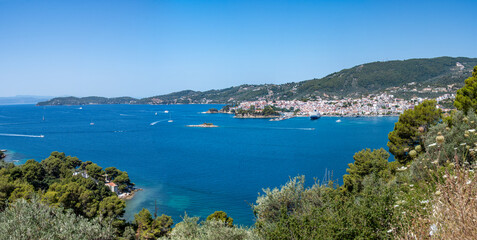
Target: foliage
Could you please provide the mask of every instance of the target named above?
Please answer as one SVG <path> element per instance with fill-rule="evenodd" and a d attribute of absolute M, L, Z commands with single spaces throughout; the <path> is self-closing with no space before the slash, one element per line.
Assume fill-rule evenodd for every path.
<path fill-rule="evenodd" d="M 174 228 L 169 236 L 160 239 L 183 240 L 207 240 L 211 239 L 224 240 L 250 240 L 261 239 L 252 229 L 239 227 L 228 227 L 221 221 L 210 220 L 201 222 L 199 224 L 199 217 L 190 217 L 185 215 L 182 222 L 178 223 Z"/>
<path fill-rule="evenodd" d="M 418 145 L 422 145 L 423 141 L 422 137 L 429 128 L 431 126 L 435 124 L 440 120 L 441 110 L 436 108 L 436 101 L 432 100 L 426 100 L 412 109 L 406 110 L 399 116 L 399 120 L 395 125 L 394 130 L 388 134 L 389 141 L 387 145 L 389 147 L 389 151 L 394 155 L 395 159 L 402 164 L 406 164 L 411 161 L 412 158 L 409 153 L 411 149 Z"/>
<path fill-rule="evenodd" d="M 151 214 L 148 210 L 143 208 L 139 213 L 134 215 L 134 222 L 137 227 L 137 231 L 136 236 L 140 239 L 155 239 L 166 235 L 170 232 L 172 228 L 173 222 L 172 218 L 169 216 L 163 215 L 154 219 L 153 219 Z"/>
<path fill-rule="evenodd" d="M 445 123 L 438 124 L 430 129 L 428 134 L 426 135 L 424 143 L 427 148 L 429 157 L 439 162 L 439 164 L 443 164 L 446 162 L 456 162 L 455 155 L 459 156 L 457 163 L 461 165 L 465 163 L 468 164 L 472 164 L 476 162 L 477 152 L 473 149 L 477 140 L 477 135 L 476 131 L 477 127 L 477 116 L 473 111 L 469 111 L 466 116 L 463 111 L 457 111 L 452 116 L 452 125 Z M 444 140 L 443 144 L 438 144 L 436 141 L 437 136 L 442 136 Z"/>
<path fill-rule="evenodd" d="M 43 203 L 37 198 L 33 198 L 30 202 L 24 199 L 17 200 L 13 203 L 4 211 L 0 213 L 0 239 L 46 239 L 82 239 L 86 240 L 101 239 L 105 240 L 110 239 L 114 239 L 113 230 L 108 220 L 96 218 L 94 219 L 87 219 L 77 215 L 70 211 L 59 208 L 51 207 Z"/>
<path fill-rule="evenodd" d="M 233 227 L 233 218 L 229 217 L 226 212 L 221 211 L 217 211 L 212 214 L 208 216 L 206 220 L 209 221 L 219 221 L 224 223 L 224 225 L 231 227 Z"/>
<path fill-rule="evenodd" d="M 471 109 L 477 110 L 477 66 L 475 66 L 473 70 L 472 76 L 466 79 L 464 87 L 458 90 L 456 95 L 456 99 L 455 100 L 454 105 L 458 110 L 462 110 L 465 114 L 466 113 Z"/>
<path fill-rule="evenodd" d="M 264 189 L 264 196 L 259 196 L 253 208 L 257 220 L 255 226 L 260 236 L 266 239 L 375 239 L 390 237 L 386 231 L 392 223 L 393 215 L 392 206 L 396 192 L 393 185 L 388 183 L 374 174 L 363 178 L 363 188 L 361 192 L 350 195 L 346 195 L 332 184 L 324 185 L 317 183 L 306 189 L 303 177 L 295 177 L 279 189 Z"/>
<path fill-rule="evenodd" d="M 348 164 L 349 168 L 346 170 L 348 174 L 343 176 L 343 182 L 342 190 L 350 192 L 355 191 L 361 191 L 363 187 L 362 182 L 366 176 L 374 174 L 380 178 L 387 179 L 391 178 L 391 171 L 389 168 L 388 163 L 389 153 L 382 148 L 380 149 L 371 151 L 370 149 L 361 150 L 354 155 L 354 164 L 352 163 Z"/>

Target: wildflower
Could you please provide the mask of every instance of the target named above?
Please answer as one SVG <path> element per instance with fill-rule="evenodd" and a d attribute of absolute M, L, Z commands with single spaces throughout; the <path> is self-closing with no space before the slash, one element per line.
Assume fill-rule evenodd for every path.
<path fill-rule="evenodd" d="M 403 167 L 396 169 L 396 170 L 400 172 L 400 171 L 404 171 L 408 168 L 406 167 L 403 166 Z"/>
<path fill-rule="evenodd" d="M 389 233 L 390 233 L 394 230 L 392 229 L 390 229 L 386 232 Z"/>
<path fill-rule="evenodd" d="M 414 185 L 412 184 L 410 184 L 409 187 L 414 187 Z"/>
<path fill-rule="evenodd" d="M 475 129 L 469 129 L 468 132 L 475 132 Z"/>
<path fill-rule="evenodd" d="M 436 160 L 430 163 L 434 164 L 437 164 L 438 162 L 438 160 Z"/>
<path fill-rule="evenodd" d="M 399 205 L 394 205 L 394 209 L 395 208 L 399 207 Z"/>
<path fill-rule="evenodd" d="M 433 143 L 429 145 L 428 146 L 428 147 L 432 147 L 437 145 L 437 143 Z M 476 145 L 477 147 L 477 142 Z"/>
<path fill-rule="evenodd" d="M 432 224 L 430 228 L 429 236 L 430 234 L 431 236 L 435 234 L 437 231 L 437 225 L 436 224 Z"/>
<path fill-rule="evenodd" d="M 436 142 L 439 144 L 443 144 L 445 141 L 445 140 L 444 136 L 440 135 L 439 134 L 436 138 Z"/>
<path fill-rule="evenodd" d="M 425 204 L 429 203 L 429 200 L 424 200 L 420 201 L 421 204 Z"/>
<path fill-rule="evenodd" d="M 415 149 L 417 152 L 421 152 L 422 151 L 422 147 L 419 145 L 418 144 L 415 148 Z"/>
<path fill-rule="evenodd" d="M 465 143 L 461 143 L 460 146 L 465 146 L 467 144 Z"/>
<path fill-rule="evenodd" d="M 447 175 L 444 175 L 441 177 L 446 178 L 447 178 Z"/>
<path fill-rule="evenodd" d="M 472 183 L 471 182 L 473 181 L 469 180 L 465 183 L 468 185 Z"/>

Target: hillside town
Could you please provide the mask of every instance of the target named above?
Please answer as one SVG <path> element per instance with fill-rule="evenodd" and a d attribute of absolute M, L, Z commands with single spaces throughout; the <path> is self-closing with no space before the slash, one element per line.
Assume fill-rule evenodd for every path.
<path fill-rule="evenodd" d="M 272 106 L 287 111 L 294 112 L 299 116 L 307 116 L 310 112 L 317 111 L 322 115 L 329 116 L 380 116 L 399 115 L 405 110 L 415 108 L 413 107 L 427 98 L 414 97 L 409 100 L 394 97 L 394 95 L 384 93 L 377 95 L 370 95 L 360 98 L 345 98 L 337 100 L 324 100 L 319 98 L 316 100 L 311 101 L 290 100 L 281 100 L 269 101 L 265 100 L 255 101 L 249 101 L 243 102 L 236 106 L 229 109 L 234 112 L 240 109 L 249 110 L 252 106 L 257 111 L 263 110 L 265 106 Z M 438 103 L 440 103 L 446 100 L 455 98 L 455 94 L 444 94 L 436 98 L 438 105 L 443 111 L 450 111 Z"/>

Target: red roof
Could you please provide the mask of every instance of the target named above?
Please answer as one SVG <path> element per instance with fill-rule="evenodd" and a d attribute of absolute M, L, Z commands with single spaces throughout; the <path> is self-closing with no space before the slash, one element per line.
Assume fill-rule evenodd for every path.
<path fill-rule="evenodd" d="M 109 182 L 104 185 L 106 185 L 114 187 L 117 186 L 116 184 L 112 182 Z"/>

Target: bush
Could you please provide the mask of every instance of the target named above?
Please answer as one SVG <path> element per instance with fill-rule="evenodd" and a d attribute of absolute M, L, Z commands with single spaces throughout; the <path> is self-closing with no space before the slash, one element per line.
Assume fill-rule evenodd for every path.
<path fill-rule="evenodd" d="M 75 215 L 71 210 L 65 210 L 61 208 L 50 207 L 37 199 L 39 198 L 33 198 L 30 203 L 24 199 L 20 199 L 13 203 L 0 214 L 0 239 L 7 239 L 80 239 L 88 240 L 97 239 L 114 239 L 114 231 L 108 220 L 96 218 L 89 220 L 80 216 Z"/>

